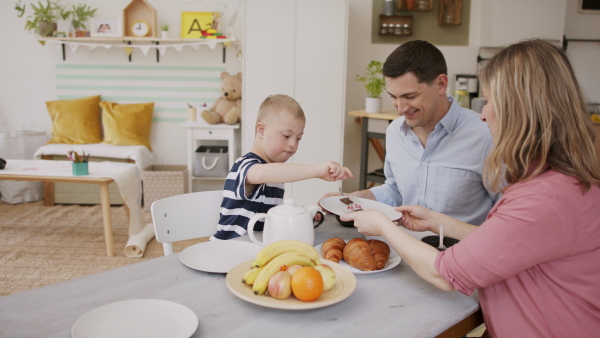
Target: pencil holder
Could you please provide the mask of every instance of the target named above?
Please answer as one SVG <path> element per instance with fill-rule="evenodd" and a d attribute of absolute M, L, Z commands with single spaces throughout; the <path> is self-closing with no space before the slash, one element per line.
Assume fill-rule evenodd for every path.
<path fill-rule="evenodd" d="M 84 163 L 72 163 L 72 171 L 74 176 L 80 176 L 87 175 L 89 174 L 88 167 L 88 163 L 86 162 L 82 162 Z"/>

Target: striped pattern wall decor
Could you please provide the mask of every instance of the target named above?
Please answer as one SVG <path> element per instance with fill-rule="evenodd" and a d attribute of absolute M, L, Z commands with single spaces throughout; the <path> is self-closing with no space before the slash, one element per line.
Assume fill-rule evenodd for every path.
<path fill-rule="evenodd" d="M 225 69 L 224 65 L 181 66 L 171 65 L 87 64 L 65 64 L 61 63 L 56 65 L 57 99 L 74 99 L 97 95 L 101 95 L 102 100 L 121 104 L 155 102 L 153 122 L 184 123 L 187 119 L 187 113 L 188 103 L 196 107 L 201 111 L 203 106 L 210 107 L 220 95 L 220 75 Z"/>

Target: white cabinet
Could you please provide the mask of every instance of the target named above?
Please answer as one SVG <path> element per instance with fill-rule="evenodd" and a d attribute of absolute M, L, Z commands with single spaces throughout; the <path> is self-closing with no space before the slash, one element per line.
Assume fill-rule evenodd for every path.
<path fill-rule="evenodd" d="M 187 129 L 188 138 L 187 143 L 187 159 L 189 192 L 194 192 L 194 182 L 198 180 L 220 180 L 219 185 L 221 190 L 225 176 L 217 178 L 198 177 L 194 176 L 194 154 L 196 149 L 201 145 L 207 145 L 206 141 L 223 141 L 227 143 L 228 151 L 228 166 L 231 167 L 239 155 L 238 147 L 240 139 L 240 125 L 236 124 L 232 125 L 222 124 L 211 125 L 204 122 L 187 122 L 182 125 Z M 210 188 L 205 190 L 212 190 L 215 188 Z"/>
<path fill-rule="evenodd" d="M 256 116 L 260 105 L 267 96 L 273 94 L 287 94 L 296 99 L 304 110 L 307 120 L 305 132 L 297 152 L 289 162 L 317 164 L 329 161 L 343 162 L 343 131 L 345 112 L 345 82 L 347 50 L 348 0 L 255 0 L 246 2 L 244 36 L 244 69 L 242 141 L 242 153 L 249 151 L 254 141 Z M 313 204 L 326 192 L 337 191 L 340 183 L 313 179 L 286 185 L 286 197 L 294 198 L 298 204 Z"/>
<path fill-rule="evenodd" d="M 566 17 L 566 6 L 567 0 L 501 0 L 481 0 L 481 46 L 502 46 L 518 42 L 523 39 L 538 38 L 561 41 L 563 37 Z"/>

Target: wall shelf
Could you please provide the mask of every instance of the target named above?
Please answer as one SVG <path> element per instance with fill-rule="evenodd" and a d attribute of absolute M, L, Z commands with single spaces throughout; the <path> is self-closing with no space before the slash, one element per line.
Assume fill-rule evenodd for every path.
<path fill-rule="evenodd" d="M 160 62 L 160 55 L 163 55 L 168 48 L 173 48 L 179 52 L 185 47 L 192 47 L 197 51 L 202 44 L 212 49 L 221 44 L 223 51 L 223 63 L 226 63 L 226 48 L 237 41 L 235 38 L 199 39 L 164 38 L 150 37 L 38 37 L 37 40 L 61 45 L 63 61 L 66 61 L 66 47 L 70 47 L 73 51 L 82 45 L 91 49 L 102 47 L 108 49 L 113 47 L 118 48 L 124 48 L 129 57 L 129 61 L 132 62 L 132 49 L 135 48 L 141 49 L 145 56 L 151 49 L 156 49 L 156 54 L 157 62 Z"/>

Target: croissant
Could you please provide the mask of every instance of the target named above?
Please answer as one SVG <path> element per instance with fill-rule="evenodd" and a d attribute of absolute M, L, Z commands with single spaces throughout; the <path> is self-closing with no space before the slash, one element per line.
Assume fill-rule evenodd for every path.
<path fill-rule="evenodd" d="M 390 248 L 387 243 L 375 239 L 371 239 L 367 241 L 369 245 L 371 254 L 376 262 L 376 270 L 380 270 L 384 268 L 389 258 L 390 254 Z"/>
<path fill-rule="evenodd" d="M 344 247 L 346 246 L 346 242 L 339 238 L 330 238 L 325 241 L 322 246 L 322 254 L 325 259 L 338 263 L 342 259 Z"/>
<path fill-rule="evenodd" d="M 371 250 L 368 242 L 361 238 L 353 238 L 348 242 L 344 248 L 343 253 L 343 259 L 351 266 L 364 271 L 374 271 L 378 268 L 375 260 L 371 254 Z"/>

